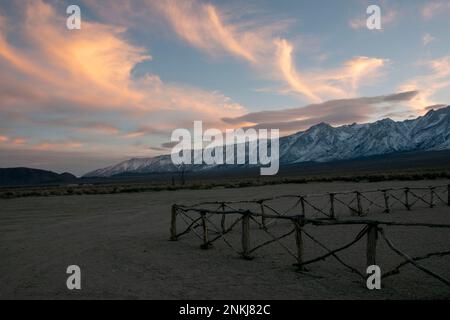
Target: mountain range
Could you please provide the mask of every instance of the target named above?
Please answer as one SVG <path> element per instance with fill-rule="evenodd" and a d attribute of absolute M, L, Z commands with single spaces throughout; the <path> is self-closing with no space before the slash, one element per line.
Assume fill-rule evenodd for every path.
<path fill-rule="evenodd" d="M 0 168 L 0 186 L 28 186 L 45 184 L 52 185 L 52 184 L 69 183 L 75 182 L 77 179 L 73 174 L 67 173 L 58 174 L 50 171 L 36 169 L 26 168 Z"/>
<path fill-rule="evenodd" d="M 322 163 L 342 160 L 346 160 L 404 152 L 419 151 L 417 152 L 450 150 L 450 106 L 437 110 L 431 110 L 425 115 L 412 120 L 394 121 L 388 118 L 372 123 L 347 125 L 336 127 L 323 123 L 314 126 L 305 131 L 301 131 L 292 135 L 280 138 L 280 166 L 312 162 Z M 137 158 L 125 161 L 112 166 L 87 173 L 84 177 L 109 177 L 127 174 L 143 174 L 177 172 L 179 168 L 172 164 L 170 155 L 163 155 L 151 158 Z M 186 169 L 192 171 L 207 171 L 224 169 L 224 165 L 195 165 Z M 239 167 L 239 165 L 227 166 L 227 170 L 231 167 Z"/>

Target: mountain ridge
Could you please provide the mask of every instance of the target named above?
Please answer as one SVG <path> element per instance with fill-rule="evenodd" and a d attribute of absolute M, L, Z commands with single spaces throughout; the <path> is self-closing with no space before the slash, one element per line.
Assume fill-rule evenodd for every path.
<path fill-rule="evenodd" d="M 395 121 L 387 118 L 370 123 L 344 125 L 335 127 L 323 122 L 288 136 L 280 138 L 280 165 L 298 164 L 304 162 L 328 162 L 360 158 L 364 157 L 410 151 L 434 151 L 450 149 L 450 106 L 436 110 L 430 110 L 424 115 L 412 120 Z M 83 177 L 109 177 L 119 174 L 129 173 L 137 174 L 178 172 L 179 168 L 172 164 L 170 155 L 162 155 L 157 157 L 147 158 L 133 158 L 115 165 L 90 172 Z M 188 167 L 193 171 L 218 170 L 222 166 L 214 166 L 201 165 Z"/>
<path fill-rule="evenodd" d="M 76 176 L 66 172 L 66 173 L 59 174 L 54 172 L 45 170 L 28 168 L 24 167 L 17 167 L 13 168 L 0 168 L 0 186 L 16 186 L 50 184 L 69 183 L 74 182 L 77 180 Z"/>

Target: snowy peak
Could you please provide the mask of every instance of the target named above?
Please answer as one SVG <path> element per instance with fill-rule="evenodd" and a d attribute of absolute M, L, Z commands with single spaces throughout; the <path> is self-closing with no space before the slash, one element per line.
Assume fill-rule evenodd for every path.
<path fill-rule="evenodd" d="M 415 150 L 422 151 L 447 149 L 449 145 L 450 123 L 450 106 L 436 111 L 430 111 L 425 116 L 412 120 L 397 122 L 390 119 L 385 119 L 369 124 L 334 127 L 321 125 L 312 127 L 301 135 L 297 135 L 297 142 L 290 141 L 290 148 L 283 150 L 282 163 L 295 163 L 309 161 L 323 162 L 371 156 L 403 151 L 411 151 Z"/>
<path fill-rule="evenodd" d="M 159 156 L 152 158 L 134 158 L 106 168 L 96 170 L 85 175 L 85 177 L 108 177 L 120 174 L 127 173 L 145 173 L 160 172 L 161 170 L 165 170 L 168 172 L 176 170 L 171 161 L 170 156 Z"/>

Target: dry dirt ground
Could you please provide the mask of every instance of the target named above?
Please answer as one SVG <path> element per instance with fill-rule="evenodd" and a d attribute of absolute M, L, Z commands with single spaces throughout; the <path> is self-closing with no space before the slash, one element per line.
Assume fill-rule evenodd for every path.
<path fill-rule="evenodd" d="M 381 291 L 369 291 L 359 277 L 331 259 L 311 265 L 307 274 L 298 273 L 292 265 L 295 261 L 276 243 L 259 251 L 253 261 L 243 260 L 220 240 L 209 250 L 199 250 L 200 240 L 190 235 L 177 242 L 169 242 L 170 208 L 172 203 L 189 203 L 201 201 L 249 199 L 285 194 L 316 193 L 345 190 L 363 190 L 388 187 L 421 186 L 448 184 L 448 181 L 389 182 L 380 183 L 316 183 L 253 187 L 236 189 L 189 190 L 110 195 L 78 196 L 0 200 L 0 299 L 7 299 L 273 299 L 450 299 L 450 288 L 411 266 L 405 267 L 400 274 L 383 280 Z M 450 229 L 410 228 L 390 227 L 385 230 L 397 246 L 412 256 L 419 256 L 433 251 L 450 250 Z M 410 212 L 400 208 L 390 215 L 382 214 L 370 216 L 370 218 L 404 221 L 413 221 L 450 224 L 450 207 L 441 205 L 434 209 L 418 208 Z M 309 226 L 307 230 L 333 248 L 349 242 L 362 227 L 317 227 Z M 340 254 L 342 258 L 363 271 L 365 260 L 365 239 L 353 248 Z M 82 272 L 82 291 L 69 291 L 66 287 L 66 270 L 69 265 L 80 265 Z M 389 269 L 401 260 L 379 240 L 378 259 L 382 270 Z M 450 275 L 450 256 L 428 259 L 423 264 L 448 279 Z M 305 248 L 307 259 L 324 252 L 306 239 Z M 263 231 L 252 225 L 252 241 L 256 242 L 265 240 Z M 280 232 L 286 227 L 281 223 L 273 226 L 273 232 Z M 295 240 L 291 237 L 284 240 L 287 246 L 295 245 Z"/>

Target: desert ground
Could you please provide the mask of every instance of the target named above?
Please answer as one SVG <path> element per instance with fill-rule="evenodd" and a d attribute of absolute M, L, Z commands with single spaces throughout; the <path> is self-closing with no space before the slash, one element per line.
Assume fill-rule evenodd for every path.
<path fill-rule="evenodd" d="M 200 250 L 201 242 L 191 234 L 175 242 L 169 241 L 171 204 L 189 204 L 203 201 L 253 199 L 285 194 L 318 193 L 347 190 L 363 190 L 392 187 L 446 185 L 450 180 L 427 181 L 392 181 L 372 183 L 349 183 L 340 182 L 276 185 L 231 189 L 189 190 L 150 192 L 127 194 L 35 197 L 0 200 L 0 299 L 450 299 L 450 288 L 444 284 L 411 266 L 403 267 L 399 275 L 383 279 L 381 290 L 369 291 L 362 280 L 331 258 L 311 265 L 306 273 L 298 273 L 293 265 L 295 261 L 276 243 L 255 254 L 255 259 L 249 261 L 242 259 L 223 242 L 218 240 L 210 250 Z M 435 251 L 450 250 L 450 230 L 446 229 L 387 227 L 386 231 L 397 246 L 412 256 L 418 256 Z M 373 214 L 370 219 L 450 224 L 450 208 L 442 204 L 432 210 L 424 206 L 409 212 L 400 207 L 390 214 Z M 309 231 L 333 248 L 351 240 L 360 230 L 361 226 L 329 227 L 307 226 Z M 365 240 L 352 248 L 339 254 L 341 258 L 363 271 L 365 262 Z M 386 270 L 403 261 L 380 240 L 378 248 L 379 267 Z M 66 270 L 69 265 L 80 265 L 82 274 L 82 291 L 69 291 L 66 286 Z M 432 258 L 420 263 L 446 278 L 450 277 L 450 256 Z M 306 239 L 304 252 L 309 259 L 323 252 Z M 252 225 L 252 241 L 262 241 L 265 234 Z M 281 223 L 274 226 L 273 232 L 281 231 L 285 226 Z M 288 247 L 296 241 L 291 237 L 284 240 Z"/>

